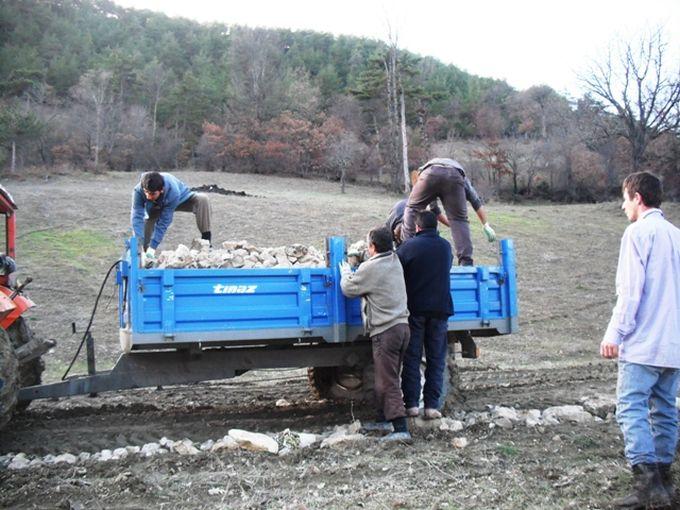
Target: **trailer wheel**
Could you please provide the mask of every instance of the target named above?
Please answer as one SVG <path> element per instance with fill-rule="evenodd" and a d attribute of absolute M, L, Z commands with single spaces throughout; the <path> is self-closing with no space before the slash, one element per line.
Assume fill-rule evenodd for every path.
<path fill-rule="evenodd" d="M 444 382 L 442 394 L 441 409 L 446 413 L 451 413 L 462 404 L 465 400 L 464 394 L 462 393 L 461 386 L 460 368 L 455 359 L 453 345 L 450 345 L 449 351 L 447 356 L 444 377 Z"/>
<path fill-rule="evenodd" d="M 20 388 L 28 386 L 39 385 L 42 380 L 42 374 L 45 367 L 44 362 L 40 356 L 20 365 L 18 383 Z M 30 342 L 33 338 L 33 334 L 24 317 L 20 317 L 8 328 L 7 332 L 14 348 L 16 349 Z M 22 401 L 16 405 L 16 411 L 23 411 L 30 405 L 30 401 Z"/>
<path fill-rule="evenodd" d="M 363 366 L 353 367 L 346 366 L 330 367 L 318 367 L 308 368 L 308 379 L 312 390 L 317 397 L 340 401 L 346 401 L 350 400 L 361 402 L 372 403 L 374 396 L 374 367 L 373 362 Z"/>
<path fill-rule="evenodd" d="M 18 385 L 18 364 L 14 350 L 8 335 L 5 330 L 0 328 L 0 430 L 4 427 L 10 419 L 17 403 Z"/>

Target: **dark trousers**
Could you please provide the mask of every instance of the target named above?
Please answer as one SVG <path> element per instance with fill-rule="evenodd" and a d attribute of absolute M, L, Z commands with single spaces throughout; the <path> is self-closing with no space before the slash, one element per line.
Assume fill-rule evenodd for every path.
<path fill-rule="evenodd" d="M 178 205 L 175 211 L 190 212 L 195 215 L 197 226 L 201 234 L 211 231 L 211 206 L 207 195 L 203 193 L 199 193 L 193 192 L 188 199 Z M 152 208 L 148 214 L 148 218 L 145 222 L 144 229 L 144 250 L 148 247 L 152 237 L 155 226 L 161 212 L 161 208 Z"/>
<path fill-rule="evenodd" d="M 404 214 L 401 236 L 403 240 L 409 239 L 415 235 L 415 213 L 426 209 L 429 204 L 439 198 L 441 201 L 450 225 L 451 234 L 459 265 L 473 265 L 472 254 L 473 250 L 468 220 L 464 178 L 457 169 L 434 166 L 423 171 L 420 175 L 410 194 Z"/>
<path fill-rule="evenodd" d="M 377 413 L 379 417 L 388 421 L 406 416 L 403 397 L 400 385 L 400 372 L 405 354 L 409 341 L 409 326 L 405 324 L 398 324 L 385 331 L 371 337 L 373 357 L 375 369 L 375 394 Z"/>
<path fill-rule="evenodd" d="M 402 375 L 402 389 L 406 407 L 418 407 L 421 391 L 421 382 L 420 365 L 424 347 L 426 359 L 425 382 L 423 392 L 425 408 L 438 409 L 441 398 L 447 350 L 447 319 L 433 318 L 420 315 L 409 316 L 410 340 L 404 360 Z"/>

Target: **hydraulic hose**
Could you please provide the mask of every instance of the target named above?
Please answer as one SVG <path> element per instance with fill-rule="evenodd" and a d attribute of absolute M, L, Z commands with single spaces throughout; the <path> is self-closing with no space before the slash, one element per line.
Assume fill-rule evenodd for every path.
<path fill-rule="evenodd" d="M 108 270 L 98 292 L 90 318 L 86 329 L 75 354 L 71 362 L 60 380 L 65 380 L 80 353 L 92 325 L 100 298 L 102 294 L 106 283 L 112 271 L 123 260 L 118 260 L 111 265 L 111 266 Z"/>

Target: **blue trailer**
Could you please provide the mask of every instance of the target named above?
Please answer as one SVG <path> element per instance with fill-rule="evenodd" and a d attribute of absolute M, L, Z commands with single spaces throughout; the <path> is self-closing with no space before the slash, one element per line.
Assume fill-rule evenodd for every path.
<path fill-rule="evenodd" d="M 123 353 L 113 370 L 95 372 L 92 342 L 88 342 L 88 375 L 72 377 L 58 383 L 24 388 L 19 391 L 19 401 L 121 389 L 196 382 L 234 377 L 255 368 L 311 367 L 310 380 L 322 396 L 359 396 L 371 362 L 370 343 L 363 333 L 360 312 L 360 299 L 344 298 L 340 288 L 339 263 L 346 258 L 345 238 L 333 237 L 326 240 L 327 267 L 313 268 L 223 269 L 145 269 L 140 267 L 137 240 L 132 237 L 126 244 L 125 256 L 118 266 L 120 340 Z M 498 265 L 453 267 L 450 274 L 455 313 L 449 320 L 450 336 L 469 331 L 474 336 L 506 335 L 517 331 L 518 314 L 514 248 L 511 240 L 500 240 Z"/>

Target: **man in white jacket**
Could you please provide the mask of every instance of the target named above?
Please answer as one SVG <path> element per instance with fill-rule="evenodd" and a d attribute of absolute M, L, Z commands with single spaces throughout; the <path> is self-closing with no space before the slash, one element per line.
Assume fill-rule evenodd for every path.
<path fill-rule="evenodd" d="M 616 277 L 617 302 L 600 347 L 601 356 L 619 360 L 616 416 L 623 434 L 626 457 L 633 471 L 634 491 L 616 503 L 619 508 L 658 508 L 671 506 L 674 498 L 674 488 L 670 469 L 675 457 L 678 438 L 678 412 L 675 405 L 680 379 L 680 230 L 666 220 L 660 208 L 662 192 L 660 179 L 646 171 L 629 175 L 623 182 L 623 210 L 631 223 L 626 229 L 622 238 Z"/>

